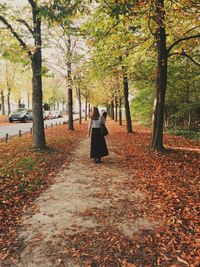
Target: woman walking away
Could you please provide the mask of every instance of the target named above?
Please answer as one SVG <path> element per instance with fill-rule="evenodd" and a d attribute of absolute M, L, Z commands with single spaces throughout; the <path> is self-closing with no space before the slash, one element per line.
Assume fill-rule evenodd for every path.
<path fill-rule="evenodd" d="M 107 156 L 108 155 L 108 151 L 105 139 L 101 131 L 101 124 L 105 124 L 105 122 L 104 118 L 101 117 L 99 111 L 97 107 L 94 107 L 93 110 L 93 114 L 92 112 L 91 118 L 88 129 L 88 136 L 92 135 L 91 136 L 91 141 L 90 158 L 94 158 L 95 163 L 100 163 L 101 161 L 101 157 Z"/>

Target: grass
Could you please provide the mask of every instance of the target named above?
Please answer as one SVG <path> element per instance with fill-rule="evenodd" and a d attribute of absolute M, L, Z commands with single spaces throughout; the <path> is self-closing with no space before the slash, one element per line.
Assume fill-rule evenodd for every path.
<path fill-rule="evenodd" d="M 199 141 L 200 139 L 200 133 L 199 131 L 195 131 L 183 129 L 175 128 L 170 128 L 172 129 L 168 129 L 167 132 L 175 135 L 176 136 L 182 136 L 192 140 L 196 140 Z"/>

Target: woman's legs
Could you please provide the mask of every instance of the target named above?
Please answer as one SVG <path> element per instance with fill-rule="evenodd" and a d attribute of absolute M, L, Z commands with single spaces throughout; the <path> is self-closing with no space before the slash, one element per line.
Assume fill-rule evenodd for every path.
<path fill-rule="evenodd" d="M 95 163 L 100 163 L 101 161 L 101 157 L 99 156 L 97 157 L 95 157 L 94 160 Z"/>

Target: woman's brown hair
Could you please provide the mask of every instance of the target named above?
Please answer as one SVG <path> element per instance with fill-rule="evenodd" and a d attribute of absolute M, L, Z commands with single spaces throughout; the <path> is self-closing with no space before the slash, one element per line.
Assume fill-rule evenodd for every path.
<path fill-rule="evenodd" d="M 98 120 L 100 116 L 100 115 L 99 111 L 97 107 L 93 107 L 93 111 L 91 117 L 92 120 Z"/>

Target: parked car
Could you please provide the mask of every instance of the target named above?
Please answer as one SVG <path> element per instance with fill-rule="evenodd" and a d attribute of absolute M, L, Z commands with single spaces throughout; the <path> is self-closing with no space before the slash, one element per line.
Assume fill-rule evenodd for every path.
<path fill-rule="evenodd" d="M 18 121 L 26 123 L 27 122 L 33 119 L 33 117 L 32 110 L 23 108 L 20 108 L 18 109 L 9 115 L 9 122 L 11 123 L 15 121 Z"/>
<path fill-rule="evenodd" d="M 58 110 L 54 112 L 56 112 L 56 117 L 58 118 L 62 118 L 63 116 L 63 115 L 62 111 Z"/>

